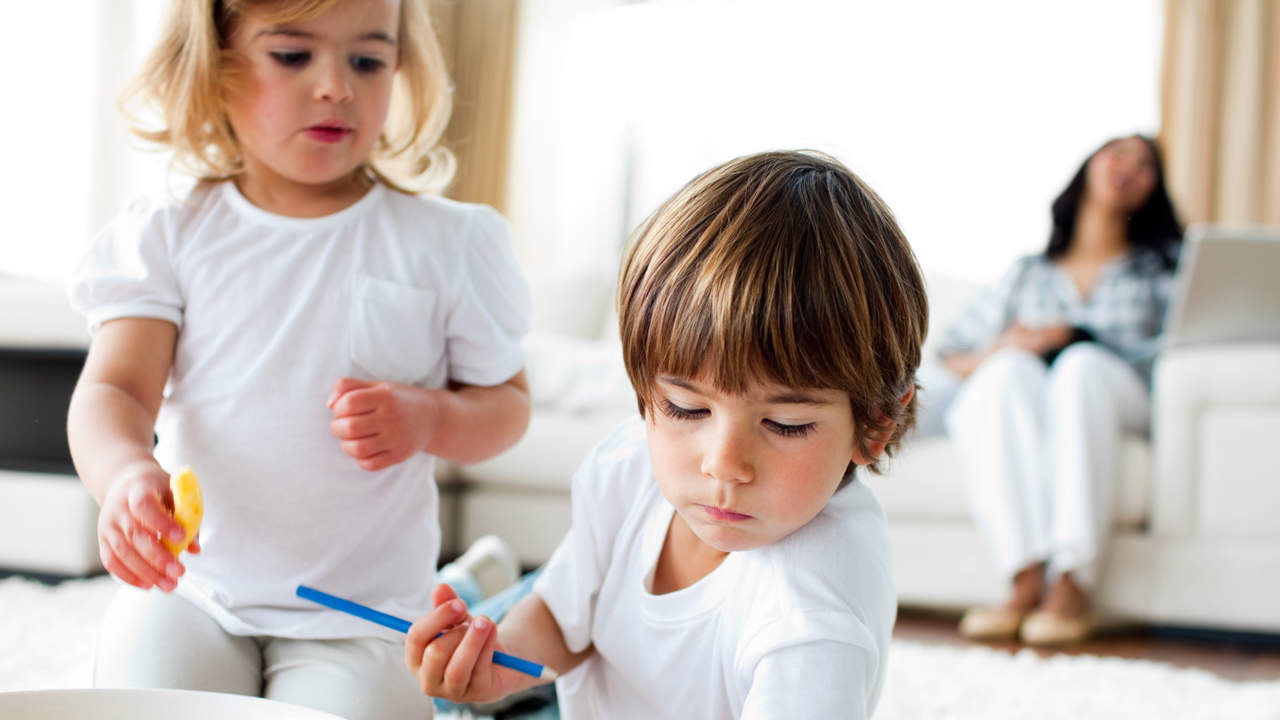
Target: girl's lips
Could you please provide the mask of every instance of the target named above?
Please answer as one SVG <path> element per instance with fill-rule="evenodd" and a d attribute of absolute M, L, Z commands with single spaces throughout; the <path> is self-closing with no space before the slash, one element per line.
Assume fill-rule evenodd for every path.
<path fill-rule="evenodd" d="M 312 139 L 324 143 L 335 143 L 340 141 L 346 137 L 351 131 L 347 129 L 335 127 L 316 126 L 306 129 L 305 134 Z"/>
<path fill-rule="evenodd" d="M 716 520 L 730 522 L 736 522 L 751 519 L 752 516 L 735 512 L 729 510 L 702 505 L 707 514 Z"/>

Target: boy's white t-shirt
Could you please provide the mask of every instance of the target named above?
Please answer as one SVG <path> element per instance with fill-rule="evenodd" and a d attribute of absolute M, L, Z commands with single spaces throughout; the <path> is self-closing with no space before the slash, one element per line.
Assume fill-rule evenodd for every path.
<path fill-rule="evenodd" d="M 187 569 L 176 592 L 203 608 L 231 634 L 313 638 L 398 635 L 392 631 L 295 597 L 296 585 L 306 584 L 409 619 L 427 610 L 441 538 L 432 457 L 422 452 L 384 471 L 367 472 L 339 448 L 326 402 L 335 381 L 344 376 L 441 388 L 450 380 L 485 386 L 504 383 L 523 368 L 521 338 L 529 329 L 530 297 L 516 260 L 504 219 L 490 208 L 437 198 L 408 196 L 377 185 L 355 204 L 326 217 L 302 219 L 275 215 L 249 203 L 230 181 L 197 187 L 184 199 L 138 201 L 97 236 L 70 283 L 71 298 L 95 332 L 107 320 L 126 317 L 164 318 L 179 327 L 171 373 L 156 425 L 156 458 L 169 472 L 190 464 L 202 482 L 205 505 L 200 554 L 182 556 Z"/>
<path fill-rule="evenodd" d="M 778 542 L 750 551 L 730 553 L 715 570 L 688 588 L 657 596 L 650 592 L 654 569 L 674 512 L 653 479 L 642 420 L 629 421 L 593 450 L 573 479 L 573 526 L 533 587 L 554 616 L 571 651 L 596 648 L 587 661 L 556 681 L 561 713 L 566 720 L 589 718 L 859 718 L 871 716 L 880 695 L 896 610 L 886 523 L 881 507 L 865 484 L 855 481 L 836 493 L 825 509 L 809 523 Z"/>

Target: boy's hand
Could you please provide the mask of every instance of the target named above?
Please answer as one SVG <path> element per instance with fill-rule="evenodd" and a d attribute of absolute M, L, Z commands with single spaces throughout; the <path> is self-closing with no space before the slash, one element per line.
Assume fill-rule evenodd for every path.
<path fill-rule="evenodd" d="M 409 630 L 406 642 L 406 664 L 418 679 L 424 694 L 460 703 L 490 703 L 502 698 L 522 687 L 517 672 L 492 665 L 493 651 L 499 648 L 495 623 L 483 616 L 472 618 L 468 613 L 465 605 L 448 585 L 438 585 L 433 593 L 434 610 L 417 620 Z"/>
<path fill-rule="evenodd" d="M 428 447 L 436 429 L 438 412 L 433 391 L 389 382 L 373 382 L 341 377 L 335 384 L 327 401 L 334 417 L 330 426 L 332 434 L 339 439 L 343 452 L 354 458 L 363 469 L 376 471 L 398 464 Z"/>
<path fill-rule="evenodd" d="M 162 533 L 176 541 L 185 537 L 185 531 L 171 514 L 172 498 L 169 486 L 169 474 L 156 464 L 151 462 L 130 464 L 115 478 L 103 500 L 98 519 L 98 533 L 100 556 L 106 569 L 124 582 L 144 590 L 157 587 L 166 592 L 172 591 L 185 568 L 159 540 Z M 188 552 L 199 552 L 199 543 L 193 540 Z"/>

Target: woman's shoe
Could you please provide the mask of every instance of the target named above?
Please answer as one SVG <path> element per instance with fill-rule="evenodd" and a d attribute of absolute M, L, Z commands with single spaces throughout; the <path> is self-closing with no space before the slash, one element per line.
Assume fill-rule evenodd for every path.
<path fill-rule="evenodd" d="M 959 626 L 959 633 L 968 639 L 984 641 L 1011 640 L 1016 638 L 1028 612 L 1000 606 L 1002 607 L 975 607 L 968 610 L 961 619 Z"/>
<path fill-rule="evenodd" d="M 1041 646 L 1062 646 L 1080 643 L 1090 636 L 1094 628 L 1092 620 L 1086 615 L 1075 617 L 1064 616 L 1042 610 L 1038 610 L 1029 614 L 1021 625 L 1020 638 L 1026 645 Z"/>

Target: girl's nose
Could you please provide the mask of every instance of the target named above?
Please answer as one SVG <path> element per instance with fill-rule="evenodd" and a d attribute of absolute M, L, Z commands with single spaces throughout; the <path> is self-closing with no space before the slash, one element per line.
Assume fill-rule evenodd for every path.
<path fill-rule="evenodd" d="M 702 455 L 701 470 L 703 474 L 718 481 L 728 483 L 742 483 L 751 482 L 754 478 L 754 469 L 751 454 L 751 438 L 745 429 L 731 427 L 727 424 L 711 430 Z"/>
<path fill-rule="evenodd" d="M 349 74 L 341 64 L 333 63 L 320 68 L 315 88 L 316 99 L 323 101 L 336 103 L 345 102 L 351 99 L 353 95 L 352 85 L 349 80 Z"/>

